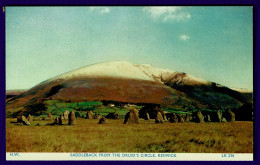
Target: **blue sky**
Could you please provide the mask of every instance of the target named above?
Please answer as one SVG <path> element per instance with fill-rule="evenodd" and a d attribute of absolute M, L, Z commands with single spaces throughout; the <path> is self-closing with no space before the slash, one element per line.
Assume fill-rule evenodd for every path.
<path fill-rule="evenodd" d="M 126 7 L 107 7 L 6 7 L 6 89 L 28 89 L 47 79 L 83 66 L 106 61 L 122 60 L 137 64 L 150 64 L 156 67 L 167 68 L 177 71 L 183 72 L 230 87 L 253 89 L 253 18 L 252 7 L 248 6 L 220 7 Z"/>

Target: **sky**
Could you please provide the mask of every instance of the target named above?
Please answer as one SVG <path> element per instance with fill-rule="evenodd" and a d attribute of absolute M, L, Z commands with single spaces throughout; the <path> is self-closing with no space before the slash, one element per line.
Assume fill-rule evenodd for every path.
<path fill-rule="evenodd" d="M 188 6 L 132 7 L 116 7 L 107 6 L 103 7 L 6 7 L 6 89 L 28 89 L 48 79 L 64 73 L 87 65 L 109 61 L 128 61 L 134 64 L 150 64 L 155 67 L 166 68 L 181 72 L 185 72 L 199 78 L 218 83 L 227 87 L 253 89 L 253 8 L 249 6 L 223 6 L 209 7 Z"/>

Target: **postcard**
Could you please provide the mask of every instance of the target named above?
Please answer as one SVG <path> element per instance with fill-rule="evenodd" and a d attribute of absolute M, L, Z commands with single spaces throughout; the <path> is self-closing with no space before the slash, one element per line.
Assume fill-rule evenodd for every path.
<path fill-rule="evenodd" d="M 6 26 L 6 160 L 111 160 L 194 161 L 198 160 L 209 161 L 253 161 L 253 121 L 254 117 L 253 102 L 253 6 L 93 6 L 5 6 Z"/>

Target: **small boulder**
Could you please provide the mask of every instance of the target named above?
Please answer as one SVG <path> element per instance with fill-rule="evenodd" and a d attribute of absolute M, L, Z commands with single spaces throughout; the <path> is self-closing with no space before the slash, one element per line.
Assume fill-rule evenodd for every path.
<path fill-rule="evenodd" d="M 227 122 L 226 118 L 223 117 L 221 121 L 222 122 Z"/>
<path fill-rule="evenodd" d="M 99 124 L 108 124 L 108 120 L 103 116 L 99 121 Z"/>

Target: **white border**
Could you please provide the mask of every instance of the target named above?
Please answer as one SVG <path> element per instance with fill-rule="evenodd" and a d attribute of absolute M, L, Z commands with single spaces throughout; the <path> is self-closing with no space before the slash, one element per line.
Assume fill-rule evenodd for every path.
<path fill-rule="evenodd" d="M 21 160 L 38 160 L 36 161 L 42 160 L 46 161 L 50 160 L 63 161 L 72 161 L 76 160 L 85 161 L 95 161 L 99 160 L 106 161 L 114 160 L 121 161 L 253 161 L 253 153 L 27 153 L 19 152 L 15 153 L 7 152 L 6 155 L 6 160 L 10 161 Z"/>

